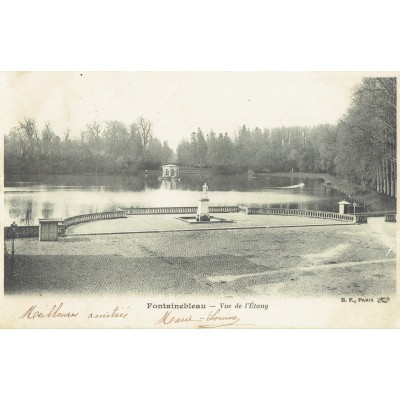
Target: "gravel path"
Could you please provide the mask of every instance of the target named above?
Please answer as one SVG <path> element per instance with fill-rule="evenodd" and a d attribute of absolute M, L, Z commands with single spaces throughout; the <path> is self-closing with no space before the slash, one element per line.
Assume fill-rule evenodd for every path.
<path fill-rule="evenodd" d="M 33 294 L 38 295 L 51 293 L 94 294 L 164 294 L 168 295 L 185 294 L 200 294 L 226 296 L 253 294 L 266 295 L 307 296 L 358 296 L 389 295 L 395 293 L 396 265 L 395 247 L 389 251 L 389 243 L 373 225 L 341 225 L 325 227 L 307 226 L 290 228 L 178 232 L 97 235 L 93 236 L 68 236 L 56 242 L 40 242 L 36 239 L 16 239 L 16 256 L 13 276 L 7 275 L 5 290 L 7 294 Z M 385 234 L 393 240 L 394 223 Z M 6 245 L 10 250 L 10 242 L 6 240 Z"/>

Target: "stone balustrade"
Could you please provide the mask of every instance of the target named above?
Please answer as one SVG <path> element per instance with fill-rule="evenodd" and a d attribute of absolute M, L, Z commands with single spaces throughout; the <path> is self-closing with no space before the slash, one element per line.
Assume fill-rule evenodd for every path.
<path fill-rule="evenodd" d="M 197 207 L 156 207 L 154 208 L 132 208 L 124 209 L 128 215 L 142 215 L 165 214 L 197 214 Z M 209 207 L 210 213 L 235 213 L 239 211 L 239 206 L 216 206 L 214 207 Z"/>
<path fill-rule="evenodd" d="M 238 206 L 216 206 L 210 208 L 210 213 L 235 213 L 240 212 L 252 215 L 256 214 L 269 215 L 300 216 L 313 218 L 328 219 L 347 222 L 360 223 L 367 223 L 367 215 L 363 215 L 341 214 L 333 212 L 277 208 L 262 208 Z M 77 224 L 100 220 L 120 218 L 125 218 L 129 215 L 143 215 L 166 214 L 196 214 L 198 207 L 156 207 L 154 208 L 131 208 L 114 211 L 88 214 L 75 216 L 67 218 L 58 226 L 58 230 L 59 236 L 65 236 L 65 232 L 68 227 Z M 15 238 L 39 237 L 39 226 L 17 226 L 15 229 Z M 4 227 L 5 240 L 12 238 L 12 227 Z M 384 221 L 391 222 L 396 222 L 396 214 L 387 214 Z"/>
<path fill-rule="evenodd" d="M 31 225 L 29 226 L 17 226 L 15 229 L 15 238 L 24 238 L 35 237 L 39 237 L 39 226 L 37 225 Z M 11 239 L 13 236 L 13 232 L 11 227 L 4 227 L 4 238 L 7 239 Z"/>
<path fill-rule="evenodd" d="M 210 213 L 235 213 L 239 212 L 239 207 L 237 206 L 214 206 L 216 207 L 210 206 L 209 209 Z"/>
<path fill-rule="evenodd" d="M 67 218 L 63 221 L 64 229 L 70 226 L 82 223 L 100 220 L 111 219 L 122 218 L 126 218 L 127 214 L 128 213 L 124 210 L 120 211 L 115 211 L 96 213 L 81 215 L 76 216 Z"/>
<path fill-rule="evenodd" d="M 385 222 L 393 222 L 395 223 L 397 219 L 396 216 L 396 214 L 386 214 L 385 217 Z"/>
<path fill-rule="evenodd" d="M 127 215 L 141 215 L 164 214 L 192 214 L 197 212 L 197 207 L 156 207 L 154 208 L 132 208 L 124 209 L 125 212 L 126 210 Z"/>
<path fill-rule="evenodd" d="M 313 218 L 329 219 L 348 222 L 356 222 L 354 215 L 348 214 L 341 214 L 333 212 L 322 211 L 308 210 L 291 209 L 275 208 L 261 208 L 245 207 L 241 207 L 239 211 L 249 214 L 277 215 L 296 216 L 301 216 Z"/>

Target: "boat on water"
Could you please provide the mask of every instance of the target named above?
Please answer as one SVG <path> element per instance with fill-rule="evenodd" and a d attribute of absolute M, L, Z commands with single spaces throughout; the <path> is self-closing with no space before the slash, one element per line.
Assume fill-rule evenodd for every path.
<path fill-rule="evenodd" d="M 271 187 L 267 189 L 293 189 L 302 188 L 306 186 L 304 183 L 299 183 L 301 184 L 291 185 L 293 186 L 277 187 Z"/>

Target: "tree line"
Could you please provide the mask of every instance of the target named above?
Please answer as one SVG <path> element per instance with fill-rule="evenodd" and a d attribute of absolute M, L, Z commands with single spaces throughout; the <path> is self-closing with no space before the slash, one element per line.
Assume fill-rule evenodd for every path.
<path fill-rule="evenodd" d="M 160 165 L 170 162 L 177 162 L 180 166 L 208 167 L 219 173 L 238 173 L 250 170 L 257 172 L 288 172 L 292 171 L 326 173 L 346 178 L 351 184 L 373 189 L 390 196 L 395 196 L 397 183 L 396 168 L 396 107 L 397 103 L 396 78 L 364 78 L 354 93 L 351 106 L 336 125 L 324 124 L 313 127 L 296 126 L 267 129 L 256 128 L 251 129 L 244 124 L 233 137 L 225 133 L 210 132 L 205 135 L 200 128 L 178 144 L 176 156 L 166 141 L 162 144 L 154 135 L 150 121 L 140 117 L 129 126 L 117 121 L 109 121 L 101 125 L 97 122 L 90 123 L 80 132 L 80 136 L 73 138 L 69 129 L 64 132 L 62 138 L 56 134 L 48 122 L 40 131 L 34 119 L 26 118 L 22 121 L 5 136 L 5 173 L 51 173 L 70 174 L 93 173 L 133 173 L 147 169 L 157 169 Z"/>
<path fill-rule="evenodd" d="M 326 124 L 312 128 L 304 127 L 284 127 L 269 129 L 263 129 L 257 128 L 251 129 L 243 125 L 233 139 L 226 133 L 217 134 L 212 131 L 205 136 L 199 127 L 197 133 L 192 133 L 190 140 L 185 139 L 179 143 L 177 150 L 177 164 L 195 167 L 210 167 L 219 172 L 228 172 L 236 173 L 245 172 L 250 169 L 256 172 L 287 172 L 291 171 L 314 172 L 334 172 L 334 154 L 330 146 L 337 136 L 337 127 Z"/>
<path fill-rule="evenodd" d="M 336 125 L 325 124 L 310 128 L 300 126 L 275 128 L 271 129 L 249 128 L 243 125 L 232 139 L 228 134 L 211 132 L 205 136 L 200 128 L 187 139 L 182 140 L 177 149 L 177 164 L 195 167 L 210 167 L 219 172 L 225 173 L 244 172 L 250 170 L 262 172 L 288 172 L 292 171 L 326 173 L 343 177 L 353 185 L 374 189 L 389 196 L 396 196 L 396 107 L 397 101 L 396 78 L 364 78 L 362 82 L 355 90 L 351 105 L 345 114 Z"/>
<path fill-rule="evenodd" d="M 153 135 L 151 122 L 142 117 L 140 117 L 128 127 L 120 121 L 108 121 L 101 125 L 96 121 L 89 124 L 80 132 L 80 136 L 72 138 L 69 128 L 64 132 L 62 138 L 56 134 L 49 122 L 40 130 L 33 118 L 26 118 L 18 123 L 5 138 L 5 173 L 22 174 L 20 173 L 43 174 L 47 173 L 62 174 L 105 173 L 134 173 L 146 169 L 155 169 L 173 159 L 174 154 L 167 142 L 162 143 Z"/>

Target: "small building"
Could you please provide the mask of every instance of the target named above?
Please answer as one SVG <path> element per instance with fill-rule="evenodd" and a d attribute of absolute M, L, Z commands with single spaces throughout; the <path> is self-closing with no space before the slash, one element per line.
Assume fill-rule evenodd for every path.
<path fill-rule="evenodd" d="M 57 241 L 58 239 L 58 226 L 61 221 L 60 219 L 39 219 L 39 240 L 42 241 Z"/>
<path fill-rule="evenodd" d="M 179 178 L 179 174 L 180 170 L 179 166 L 174 164 L 168 164 L 162 166 L 162 178 L 165 179 L 174 179 Z"/>
<path fill-rule="evenodd" d="M 352 203 L 345 201 L 347 200 L 343 200 L 337 203 L 339 206 L 339 214 L 345 214 L 349 213 L 349 205 Z"/>

